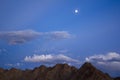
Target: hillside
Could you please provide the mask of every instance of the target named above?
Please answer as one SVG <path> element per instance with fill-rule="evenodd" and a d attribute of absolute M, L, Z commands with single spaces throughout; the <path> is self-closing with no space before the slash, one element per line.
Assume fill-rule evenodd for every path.
<path fill-rule="evenodd" d="M 120 80 L 120 78 L 118 77 L 114 79 L 109 76 L 109 75 L 104 73 L 96 68 L 90 63 L 87 62 L 85 63 L 81 66 L 82 67 L 78 69 L 73 66 L 69 66 L 68 64 L 56 64 L 55 66 L 51 67 L 47 67 L 43 65 L 39 67 L 35 68 L 32 70 L 21 70 L 13 68 L 9 70 L 7 70 L 0 68 L 0 80 Z"/>

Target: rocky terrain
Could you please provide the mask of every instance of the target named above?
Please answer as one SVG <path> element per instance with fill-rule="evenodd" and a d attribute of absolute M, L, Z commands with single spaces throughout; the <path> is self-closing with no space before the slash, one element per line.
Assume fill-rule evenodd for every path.
<path fill-rule="evenodd" d="M 32 70 L 21 70 L 13 68 L 9 70 L 7 70 L 0 68 L 0 80 L 120 80 L 120 77 L 114 78 L 114 79 L 107 74 L 97 69 L 90 63 L 87 62 L 83 64 L 80 69 L 78 69 L 72 66 L 70 66 L 66 64 L 56 64 L 55 66 L 51 67 L 47 67 L 43 65 L 39 67 L 35 68 Z"/>

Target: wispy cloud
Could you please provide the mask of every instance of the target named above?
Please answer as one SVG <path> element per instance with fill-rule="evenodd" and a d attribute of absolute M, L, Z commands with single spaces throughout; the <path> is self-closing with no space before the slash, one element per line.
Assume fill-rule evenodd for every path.
<path fill-rule="evenodd" d="M 9 63 L 4 65 L 7 66 L 14 67 L 18 67 L 24 64 L 20 63 L 17 63 L 13 64 Z"/>
<path fill-rule="evenodd" d="M 7 41 L 8 43 L 13 45 L 16 44 L 21 44 L 32 40 L 38 38 L 41 34 L 42 33 L 31 30 L 24 30 L 20 31 L 12 31 L 4 32 L 0 32 L 0 39 Z"/>
<path fill-rule="evenodd" d="M 32 30 L 23 30 L 19 31 L 8 31 L 0 32 L 0 39 L 5 41 L 12 45 L 18 44 L 22 44 L 26 42 L 31 41 L 35 39 L 42 38 L 46 39 L 57 40 L 66 39 L 71 37 L 71 34 L 66 31 L 59 31 L 45 32 L 39 32 Z"/>
<path fill-rule="evenodd" d="M 0 55 L 2 53 L 6 53 L 7 51 L 8 50 L 4 48 L 0 48 Z"/>
<path fill-rule="evenodd" d="M 86 61 L 92 62 L 97 64 L 100 65 L 101 65 L 108 68 L 108 67 L 112 70 L 119 70 L 120 72 L 120 54 L 115 52 L 111 52 L 109 53 L 104 55 L 102 54 L 98 55 L 94 55 L 86 58 Z"/>
<path fill-rule="evenodd" d="M 38 55 L 34 54 L 33 56 L 26 56 L 24 59 L 25 62 L 35 62 L 48 63 L 54 64 L 55 63 L 79 63 L 79 61 L 75 59 L 73 59 L 69 57 L 62 54 L 54 55 L 50 54 L 46 55 L 42 54 L 44 55 Z"/>
<path fill-rule="evenodd" d="M 70 38 L 71 38 L 71 34 L 66 31 L 55 31 L 51 32 L 46 32 L 45 34 L 46 38 L 54 40 L 58 39 L 57 40 L 63 39 Z"/>

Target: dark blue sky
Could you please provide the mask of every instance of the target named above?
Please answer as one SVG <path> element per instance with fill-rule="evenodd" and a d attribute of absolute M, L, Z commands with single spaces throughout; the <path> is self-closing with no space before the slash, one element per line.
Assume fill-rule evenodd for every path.
<path fill-rule="evenodd" d="M 110 71 L 112 76 L 120 75 L 120 19 L 120 1 L 118 0 L 33 0 L 22 0 L 18 1 L 14 0 L 0 0 L 0 67 L 7 68 L 9 68 L 14 67 L 23 69 L 28 68 L 33 68 L 42 64 L 47 65 L 53 65 L 57 63 L 67 63 L 71 65 L 79 66 L 84 63 L 82 62 L 88 61 L 92 62 L 94 65 L 102 70 L 106 71 Z M 76 14 L 75 10 L 79 11 Z"/>

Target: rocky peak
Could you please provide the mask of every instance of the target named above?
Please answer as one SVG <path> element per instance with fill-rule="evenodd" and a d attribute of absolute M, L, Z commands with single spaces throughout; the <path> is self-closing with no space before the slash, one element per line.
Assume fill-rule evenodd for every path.
<path fill-rule="evenodd" d="M 67 64 L 57 64 L 52 68 L 59 69 L 65 69 L 71 67 Z"/>
<path fill-rule="evenodd" d="M 107 75 L 93 66 L 91 63 L 87 62 L 83 64 L 76 74 L 78 75 L 75 75 L 77 79 L 78 78 L 81 80 L 112 80 L 112 78 Z"/>
<path fill-rule="evenodd" d="M 11 68 L 10 71 L 15 71 L 19 69 L 13 68 Z"/>
<path fill-rule="evenodd" d="M 81 66 L 86 67 L 91 67 L 95 68 L 90 62 L 86 62 Z"/>

